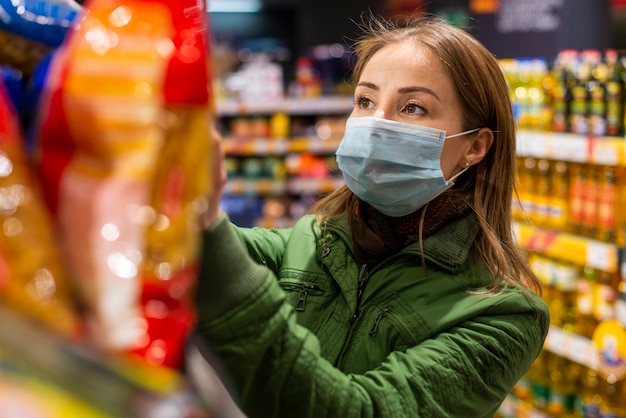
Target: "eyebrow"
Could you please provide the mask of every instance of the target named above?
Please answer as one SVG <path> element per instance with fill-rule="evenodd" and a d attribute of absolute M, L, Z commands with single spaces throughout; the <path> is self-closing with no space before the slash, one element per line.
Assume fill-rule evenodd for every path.
<path fill-rule="evenodd" d="M 429 94 L 433 96 L 437 101 L 441 102 L 439 96 L 432 90 L 426 87 L 420 86 L 409 86 L 407 87 L 403 87 L 397 90 L 399 93 L 403 94 L 417 92 L 421 92 Z M 358 83 L 358 86 L 362 86 L 378 91 L 380 87 L 370 82 L 363 81 Z"/>

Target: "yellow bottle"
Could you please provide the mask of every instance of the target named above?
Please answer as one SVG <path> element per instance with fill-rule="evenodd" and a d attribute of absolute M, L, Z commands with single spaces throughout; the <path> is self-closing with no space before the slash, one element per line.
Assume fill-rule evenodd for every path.
<path fill-rule="evenodd" d="M 552 162 L 551 175 L 551 191 L 549 199 L 549 226 L 554 229 L 560 231 L 567 231 L 568 215 L 569 182 L 568 175 L 568 164 L 562 161 Z"/>
<path fill-rule="evenodd" d="M 585 190 L 585 173 L 583 165 L 575 163 L 571 165 L 570 183 L 569 190 L 569 202 L 568 213 L 569 225 L 568 230 L 573 233 L 582 234 L 584 227 L 584 212 Z"/>
<path fill-rule="evenodd" d="M 597 371 L 591 368 L 585 368 L 582 375 L 581 390 L 581 405 L 580 407 L 582 415 L 586 418 L 600 418 L 600 411 L 602 400 L 602 396 L 600 392 L 600 378 Z"/>
<path fill-rule="evenodd" d="M 597 285 L 597 279 L 599 272 L 595 269 L 585 265 L 581 276 L 577 282 L 577 317 L 575 329 L 576 334 L 591 338 L 598 324 L 598 322 L 594 314 L 594 300 L 595 288 Z"/>
<path fill-rule="evenodd" d="M 550 395 L 546 410 L 552 417 L 570 417 L 574 414 L 577 394 L 580 390 L 579 385 L 582 368 L 579 364 L 551 352 L 548 362 L 548 367 L 550 379 Z"/>
<path fill-rule="evenodd" d="M 577 267 L 563 263 L 557 263 L 555 271 L 556 277 L 556 287 L 557 291 L 553 298 L 551 307 L 552 311 L 551 314 L 556 316 L 557 325 L 567 332 L 574 332 L 577 321 L 577 286 L 579 273 Z M 553 309 L 557 307 L 558 305 L 558 309 Z"/>
<path fill-rule="evenodd" d="M 602 397 L 600 409 L 600 417 L 605 418 L 626 418 L 626 379 L 623 378 L 618 380 L 615 375 L 611 374 L 601 381 Z"/>
<path fill-rule="evenodd" d="M 599 167 L 592 165 L 585 166 L 584 183 L 583 212 L 582 234 L 592 238 L 596 236 L 598 227 L 598 219 L 597 206 L 600 182 Z"/>
<path fill-rule="evenodd" d="M 547 351 L 543 350 L 532 365 L 533 372 L 529 377 L 532 389 L 532 403 L 535 408 L 541 411 L 546 411 L 550 400 L 550 376 L 548 364 L 554 354 Z"/>
<path fill-rule="evenodd" d="M 597 199 L 597 230 L 596 237 L 600 240 L 610 242 L 615 242 L 616 236 L 616 210 L 617 192 L 615 167 L 609 166 L 602 167 L 599 182 L 599 189 Z"/>
<path fill-rule="evenodd" d="M 549 202 L 551 198 L 550 171 L 550 165 L 549 160 L 541 159 L 537 161 L 537 175 L 536 190 L 534 202 L 535 208 L 534 207 L 535 223 L 539 226 L 548 226 L 550 218 Z"/>

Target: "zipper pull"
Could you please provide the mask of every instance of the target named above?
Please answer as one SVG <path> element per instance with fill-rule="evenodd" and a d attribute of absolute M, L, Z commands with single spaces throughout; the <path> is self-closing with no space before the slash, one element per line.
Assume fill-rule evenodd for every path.
<path fill-rule="evenodd" d="M 369 332 L 370 335 L 372 335 L 377 331 L 379 324 L 381 321 L 385 313 L 389 312 L 389 310 L 388 308 L 384 308 L 377 316 L 372 327 Z"/>
<path fill-rule="evenodd" d="M 330 254 L 331 250 L 329 246 L 327 244 L 327 238 L 328 236 L 326 230 L 326 222 L 324 222 L 323 230 L 322 234 L 323 238 L 319 241 L 321 241 L 322 250 L 321 254 L 322 258 L 326 257 Z"/>
<path fill-rule="evenodd" d="M 299 297 L 296 305 L 295 310 L 301 312 L 305 310 L 306 306 L 306 301 L 308 294 L 307 289 L 306 291 L 305 287 L 303 283 L 301 291 L 299 293 Z"/>

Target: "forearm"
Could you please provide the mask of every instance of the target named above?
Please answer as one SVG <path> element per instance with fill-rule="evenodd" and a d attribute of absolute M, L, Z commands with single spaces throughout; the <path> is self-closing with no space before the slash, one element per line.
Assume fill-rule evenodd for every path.
<path fill-rule="evenodd" d="M 268 272 L 266 268 L 260 266 L 251 259 L 232 227 L 226 215 L 222 215 L 203 233 L 203 246 L 201 256 L 201 267 L 196 290 L 196 300 L 198 312 L 201 320 L 210 320 L 237 306 L 254 292 L 263 282 Z"/>
<path fill-rule="evenodd" d="M 242 306 L 219 318 L 201 323 L 197 332 L 207 340 L 228 372 L 229 378 L 233 383 L 243 410 L 249 417 L 295 417 L 308 418 L 317 417 L 358 418 L 375 417 L 374 408 L 367 392 L 347 376 L 322 358 L 318 339 L 311 333 L 296 323 L 293 308 L 284 301 L 283 293 L 271 275 L 260 288 L 256 290 Z"/>

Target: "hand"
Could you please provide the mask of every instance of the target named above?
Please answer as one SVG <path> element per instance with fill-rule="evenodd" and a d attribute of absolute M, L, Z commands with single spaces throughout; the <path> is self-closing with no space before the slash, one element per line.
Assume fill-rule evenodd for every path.
<path fill-rule="evenodd" d="M 211 126 L 210 130 L 209 149 L 209 170 L 210 180 L 209 189 L 207 197 L 207 208 L 202 217 L 202 225 L 204 229 L 208 229 L 219 217 L 221 212 L 220 203 L 227 177 L 224 160 L 224 154 L 221 135 L 215 127 Z"/>

